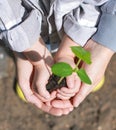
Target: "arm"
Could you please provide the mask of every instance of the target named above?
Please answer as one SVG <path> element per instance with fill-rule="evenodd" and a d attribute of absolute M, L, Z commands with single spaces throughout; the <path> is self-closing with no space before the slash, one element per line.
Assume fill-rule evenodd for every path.
<path fill-rule="evenodd" d="M 38 39 L 40 35 L 41 30 L 41 26 L 42 14 L 41 10 L 38 5 L 35 9 L 35 5 L 34 7 L 33 4 L 36 5 L 34 4 L 39 5 L 36 3 L 22 2 L 19 0 L 15 1 L 5 0 L 1 2 L 0 7 L 0 35 L 1 39 L 5 41 L 6 45 L 12 49 L 13 50 L 19 52 L 21 52 L 25 50 L 34 44 Z"/>
<path fill-rule="evenodd" d="M 98 26 L 98 28 L 97 32 L 93 35 L 92 39 L 98 43 L 112 50 L 112 51 L 116 51 L 116 35 L 115 37 L 116 29 L 116 7 L 115 9 L 116 5 L 116 1 L 114 0 L 110 0 L 101 7 L 101 11 L 102 11 Z"/>
<path fill-rule="evenodd" d="M 61 45 L 59 48 L 58 52 L 56 54 L 55 58 L 56 62 L 63 61 L 68 63 L 72 66 L 74 66 L 74 56 L 72 52 L 71 51 L 70 46 L 82 45 L 83 46 L 96 30 L 96 28 L 95 26 L 97 22 L 99 15 L 99 13 L 94 5 L 87 3 L 86 4 L 84 3 L 79 2 L 78 0 L 76 1 L 73 0 L 68 3 L 64 2 L 60 3 L 57 4 L 57 9 L 56 7 L 57 13 L 55 10 L 56 16 L 54 17 L 58 18 L 58 14 L 62 14 L 62 12 L 68 13 L 64 16 L 64 22 L 63 20 L 64 26 L 64 30 L 67 35 L 64 36 L 62 40 Z M 69 95 L 64 99 L 69 98 L 73 95 L 79 90 L 80 86 L 80 79 L 74 73 L 73 75 L 66 78 L 67 80 L 68 89 L 67 87 L 61 89 L 61 90 L 66 92 Z M 61 8 L 62 4 L 64 4 L 66 8 Z M 57 18 L 56 25 L 57 25 L 59 21 Z M 72 6 L 68 6 L 68 4 L 70 5 L 74 5 Z M 62 95 L 66 95 L 67 94 L 62 94 Z M 59 97 L 59 95 L 57 96 Z M 61 94 L 60 96 L 61 98 Z"/>
<path fill-rule="evenodd" d="M 92 40 L 88 40 L 88 41 L 84 46 L 84 48 L 90 51 L 92 58 L 92 64 L 90 66 L 85 64 L 82 64 L 82 67 L 86 70 L 92 81 L 92 85 L 89 85 L 89 86 L 83 83 L 80 87 L 76 93 L 72 98 L 68 100 L 71 104 L 73 99 L 73 105 L 76 107 L 78 107 L 87 96 L 93 89 L 101 80 L 105 73 L 105 71 L 114 53 L 113 49 L 110 49 L 104 46 L 107 44 L 103 41 L 105 43 L 100 42 L 98 43 Z M 59 61 L 59 57 L 60 59 L 62 58 L 65 62 L 68 55 L 68 59 L 69 59 L 71 55 L 70 51 L 68 51 L 67 46 L 69 45 L 70 41 L 70 40 L 65 41 L 67 42 L 62 42 L 66 44 L 65 47 L 61 48 L 60 49 L 58 53 L 57 52 L 56 57 Z M 98 36 L 100 37 L 101 36 L 102 39 L 107 39 L 108 37 L 108 36 L 115 38 L 115 33 L 109 35 L 105 35 L 108 33 L 106 33 L 105 32 Z M 106 22 L 104 18 L 104 22 L 102 22 L 102 27 L 106 23 L 113 21 L 107 17 L 107 22 Z M 58 107 L 60 106 L 56 105 L 61 101 L 53 101 L 52 104 L 53 106 Z M 109 45 L 111 47 L 110 45 L 115 45 L 114 42 L 116 42 L 116 40 L 108 42 L 110 40 L 106 41 Z M 60 93 L 61 96 L 60 96 L 62 99 L 62 96 L 66 96 L 65 93 L 70 91 L 67 91 L 63 90 L 64 94 Z M 99 5 L 99 4 L 103 4 L 103 1 L 101 0 L 100 3 L 97 3 L 94 1 L 91 3 L 95 4 L 95 3 Z M 106 26 L 105 25 L 104 31 L 106 30 L 107 31 L 109 30 L 108 26 Z M 70 28 L 67 23 L 66 29 L 70 31 Z M 67 35 L 70 37 L 74 40 L 73 43 L 72 45 L 77 43 L 74 42 L 75 40 L 70 36 L 72 35 Z M 102 29 L 98 24 L 98 33 L 100 29 Z M 106 3 L 103 7 L 110 3 L 111 1 L 110 1 Z M 74 30 L 71 32 L 69 32 L 73 35 L 75 31 Z M 64 103 L 63 101 L 63 105 L 67 103 L 67 101 L 66 99 Z M 114 3 L 115 3 L 115 1 L 112 2 L 114 2 L 112 5 L 113 6 L 115 7 Z M 96 38 L 96 41 L 99 41 L 99 38 Z M 111 13 L 110 17 L 114 17 Z M 110 25 L 109 26 L 110 27 L 111 25 L 111 28 L 114 24 Z M 114 31 L 116 26 L 113 28 L 112 28 Z M 101 22 L 101 20 L 102 16 L 100 19 L 100 24 Z M 110 9 L 114 9 L 115 8 L 110 8 Z M 104 44 L 105 45 L 100 45 L 100 44 Z M 73 20 L 72 18 L 72 22 L 73 24 Z M 116 23 L 115 21 L 114 19 L 114 23 Z M 72 58 L 72 62 L 73 64 L 73 60 Z M 64 44 L 60 45 L 63 46 Z M 107 7 L 106 11 L 108 9 Z M 109 15 L 110 14 L 106 15 L 109 16 Z M 111 32 L 113 31 L 111 30 L 110 30 Z M 75 36 L 78 37 L 78 35 Z M 72 57 L 73 59 L 73 54 Z M 73 84 L 73 79 L 72 82 Z M 69 94 L 68 96 L 70 97 Z M 116 32 L 115 30 L 114 32 Z"/>
<path fill-rule="evenodd" d="M 109 63 L 110 63 L 110 61 L 114 53 L 115 52 L 110 49 L 104 46 L 99 44 L 92 40 L 89 40 L 84 47 L 86 50 L 90 51 L 91 55 L 92 64 L 91 65 L 83 64 L 82 65 L 83 69 L 84 68 L 91 79 L 92 83 L 93 84 L 89 85 L 83 83 L 80 88 L 79 92 L 74 96 L 73 101 L 73 105 L 76 107 L 78 107 L 83 101 L 92 91 L 99 83 L 101 81 L 105 74 L 105 72 Z"/>
<path fill-rule="evenodd" d="M 17 62 L 18 79 L 21 89 L 23 90 L 24 94 L 29 102 L 34 103 L 38 100 L 38 104 L 40 102 L 39 99 L 32 96 L 31 95 L 34 91 L 35 90 L 31 87 L 33 82 L 33 87 L 38 87 L 35 89 L 39 89 L 40 93 L 43 93 L 39 95 L 46 95 L 50 96 L 47 91 L 43 91 L 41 92 L 42 87 L 45 90 L 45 85 L 47 81 L 46 81 L 50 74 L 48 72 L 47 66 L 51 67 L 45 62 L 47 62 L 45 58 L 52 58 L 50 54 L 44 45 L 43 40 L 39 41 L 39 37 L 41 30 L 41 24 L 42 16 L 41 11 L 38 5 L 38 3 L 30 3 L 25 1 L 21 2 L 20 0 L 13 1 L 5 0 L 4 1 L 0 3 L 0 10 L 1 8 L 0 15 L 0 32 L 1 39 L 5 41 L 6 45 L 16 52 Z M 33 69 L 35 70 L 34 77 L 32 81 L 30 81 L 31 76 L 32 78 Z M 20 51 L 22 56 L 23 54 L 23 57 L 19 57 L 18 51 L 19 53 Z M 42 74 L 46 74 L 47 75 L 43 78 Z M 49 62 L 53 60 L 49 59 Z M 40 82 L 41 80 L 42 84 Z M 38 80 L 38 85 L 37 83 Z M 39 87 L 37 86 L 40 85 Z"/>
<path fill-rule="evenodd" d="M 88 39 L 90 39 L 91 36 L 95 33 L 97 29 L 96 26 L 99 16 L 100 13 L 95 6 L 88 3 L 81 3 L 80 6 L 75 9 L 74 9 L 64 17 L 64 25 L 63 25 L 65 33 L 76 43 L 82 46 L 84 46 L 86 43 Z"/>
<path fill-rule="evenodd" d="M 88 86 L 86 84 L 82 84 L 82 85 L 79 92 L 77 94 L 73 99 L 73 105 L 77 107 L 87 96 L 100 81 L 104 75 L 111 58 L 113 58 L 112 57 L 116 50 L 116 39 L 115 35 L 116 31 L 116 10 L 115 5 L 116 7 L 116 1 L 114 0 L 110 0 L 104 4 L 101 8 L 102 11 L 100 19 L 98 25 L 98 29 L 96 33 L 94 34 L 92 38 L 94 40 L 89 40 L 85 46 L 83 47 L 86 49 L 90 51 L 92 55 L 92 63 L 90 66 L 83 64 L 83 68 L 84 67 L 91 78 L 92 80 L 92 85 Z M 94 72 L 94 76 L 93 74 Z"/>
<path fill-rule="evenodd" d="M 39 42 L 39 37 L 41 29 L 41 24 L 42 16 L 41 11 L 39 7 L 37 7 L 38 3 L 20 2 L 22 1 L 10 2 L 5 0 L 5 1 L 1 3 L 1 9 L 0 15 L 1 19 L 1 37 L 6 41 L 5 43 L 13 50 L 17 52 L 23 52 L 23 53 L 27 59 L 35 68 L 35 72 L 38 73 L 39 73 L 40 68 L 38 69 L 37 69 L 39 65 L 39 68 L 41 63 L 41 68 L 43 67 L 44 72 L 48 66 L 50 70 L 50 65 L 44 65 L 48 63 L 43 63 L 45 59 L 45 62 L 48 62 L 45 58 L 51 57 L 50 53 L 49 53 L 44 44 L 42 40 L 40 41 Z M 45 87 L 44 81 L 43 83 L 39 83 L 38 85 L 34 85 L 34 86 L 38 86 L 40 84 L 41 87 L 40 88 L 39 86 L 41 92 L 42 85 L 44 85 L 44 89 Z M 45 92 L 44 96 L 48 92 L 42 91 Z M 37 79 L 34 80 L 36 80 L 35 84 L 37 84 L 36 81 L 37 83 Z M 49 61 L 53 61 L 52 60 L 52 57 L 50 60 Z M 47 75 L 46 77 L 48 78 L 49 76 Z M 42 76 L 37 76 L 38 78 Z M 40 82 L 40 80 L 38 79 L 39 80 L 38 82 Z M 3 9 L 4 7 L 4 10 L 1 10 Z M 41 93 L 43 94 L 44 93 L 40 92 Z M 35 7 L 36 4 L 36 9 Z M 24 68 L 19 68 L 22 69 Z M 5 17 L 6 16 L 8 17 Z M 48 74 L 48 71 L 47 72 Z"/>

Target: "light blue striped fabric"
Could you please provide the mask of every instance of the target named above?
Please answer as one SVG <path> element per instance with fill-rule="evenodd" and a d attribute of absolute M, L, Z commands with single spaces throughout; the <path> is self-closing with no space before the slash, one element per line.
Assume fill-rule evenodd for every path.
<path fill-rule="evenodd" d="M 53 32 L 53 34 L 57 28 L 58 35 L 59 34 L 62 28 L 68 36 L 76 42 L 81 45 L 84 46 L 89 38 L 93 37 L 92 38 L 99 43 L 104 45 L 114 50 L 116 50 L 116 46 L 115 42 L 116 40 L 114 36 L 116 29 L 115 22 L 116 24 L 116 0 L 61 0 L 27 0 L 0 0 L 0 38 L 5 41 L 6 44 L 13 50 L 19 52 L 21 52 L 28 48 L 33 44 L 37 41 L 36 40 L 40 37 L 41 33 L 46 42 L 49 37 L 48 31 L 49 32 Z M 54 19 L 52 19 L 52 23 L 50 20 L 53 14 L 54 14 Z M 53 42 L 58 44 L 57 40 Z M 44 28 L 44 30 L 42 26 L 46 26 Z M 56 27 L 56 29 L 53 28 Z"/>

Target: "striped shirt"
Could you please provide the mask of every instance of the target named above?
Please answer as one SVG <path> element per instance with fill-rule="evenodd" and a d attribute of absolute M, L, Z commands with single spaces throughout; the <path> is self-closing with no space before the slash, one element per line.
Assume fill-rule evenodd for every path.
<path fill-rule="evenodd" d="M 116 35 L 115 37 L 116 29 L 116 0 L 0 0 L 0 39 L 4 40 L 4 43 L 13 50 L 19 52 L 21 52 L 25 50 L 35 43 L 37 39 L 41 36 L 45 39 L 45 43 L 47 41 L 50 35 L 55 36 L 57 35 L 51 34 L 55 32 L 59 34 L 58 35 L 59 37 L 60 33 L 62 29 L 69 37 L 82 46 L 84 46 L 88 39 L 92 38 L 92 39 L 101 44 L 115 51 L 116 51 Z M 53 42 L 57 42 L 57 39 Z"/>

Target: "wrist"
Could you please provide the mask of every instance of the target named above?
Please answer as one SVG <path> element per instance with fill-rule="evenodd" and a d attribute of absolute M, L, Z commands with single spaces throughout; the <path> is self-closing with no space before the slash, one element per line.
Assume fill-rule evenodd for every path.
<path fill-rule="evenodd" d="M 108 48 L 92 40 L 89 40 L 84 47 L 85 49 L 90 51 L 91 53 L 92 51 L 92 55 L 95 55 L 99 57 L 100 58 L 107 59 L 105 60 L 109 61 L 115 52 Z M 97 51 L 94 51 L 95 50 Z M 97 54 L 96 55 L 96 53 L 97 53 Z"/>
<path fill-rule="evenodd" d="M 70 47 L 73 46 L 78 46 L 78 44 L 73 41 L 69 36 L 65 35 L 64 35 L 61 42 L 58 50 L 54 58 L 55 58 L 55 61 L 58 61 L 63 58 L 61 57 L 65 58 L 63 57 L 67 58 L 65 57 L 70 58 L 72 59 L 73 56 L 74 58 L 74 52 L 73 54 Z"/>
<path fill-rule="evenodd" d="M 23 52 L 23 53 L 27 59 L 31 62 L 31 64 L 35 66 L 39 64 L 37 63 L 43 62 L 43 59 L 47 58 L 46 57 L 47 54 L 48 56 L 48 51 L 44 44 L 43 40 L 41 38 L 34 44 L 32 45 L 34 46 L 32 46 Z"/>

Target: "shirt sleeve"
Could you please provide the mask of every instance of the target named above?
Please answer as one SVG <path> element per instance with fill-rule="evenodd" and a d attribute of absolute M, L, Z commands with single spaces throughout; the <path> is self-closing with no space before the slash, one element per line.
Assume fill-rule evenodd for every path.
<path fill-rule="evenodd" d="M 116 0 L 110 0 L 104 4 L 101 8 L 102 13 L 100 19 L 98 26 L 98 28 L 97 32 L 93 35 L 92 39 L 98 43 L 99 43 L 114 51 L 116 51 Z"/>
<path fill-rule="evenodd" d="M 91 4 L 85 3 L 81 3 L 78 7 L 74 9 L 64 17 L 64 23 L 63 25 L 65 33 L 74 41 L 82 46 L 84 46 L 89 38 L 95 33 L 97 29 L 96 26 L 99 16 L 99 12 L 97 7 Z"/>
<path fill-rule="evenodd" d="M 21 52 L 25 50 L 30 47 L 30 46 L 36 42 L 40 35 L 41 30 L 42 12 L 37 2 L 36 1 L 32 2 L 27 0 L 21 2 L 20 0 L 5 0 L 0 2 L 0 37 L 4 42 L 5 40 L 6 46 L 7 46 L 11 48 L 13 50 L 19 52 Z"/>

